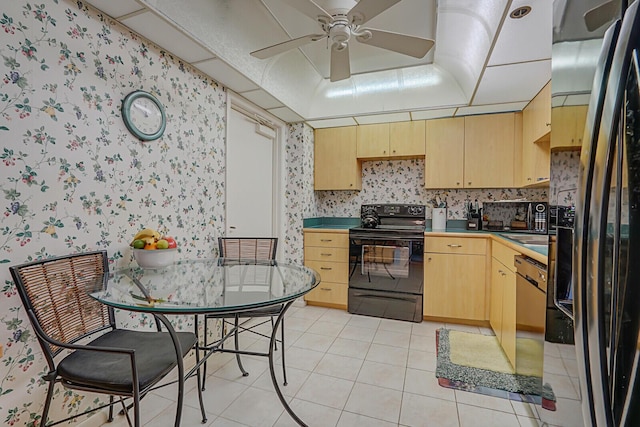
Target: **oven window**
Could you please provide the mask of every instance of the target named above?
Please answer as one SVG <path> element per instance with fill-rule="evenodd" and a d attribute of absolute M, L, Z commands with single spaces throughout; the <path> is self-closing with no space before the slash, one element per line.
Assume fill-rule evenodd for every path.
<path fill-rule="evenodd" d="M 409 277 L 409 266 L 410 252 L 409 247 L 363 244 L 361 257 L 362 261 L 361 272 L 364 275 L 380 276 L 394 278 L 405 278 Z"/>

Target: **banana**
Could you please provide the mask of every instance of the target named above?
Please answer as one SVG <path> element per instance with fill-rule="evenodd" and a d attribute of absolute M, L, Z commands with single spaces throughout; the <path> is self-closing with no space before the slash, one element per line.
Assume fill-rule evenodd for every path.
<path fill-rule="evenodd" d="M 150 241 L 151 244 L 156 239 L 160 239 L 160 233 L 155 230 L 149 228 L 145 228 L 137 233 L 133 239 L 132 242 L 136 240 L 141 240 Z"/>

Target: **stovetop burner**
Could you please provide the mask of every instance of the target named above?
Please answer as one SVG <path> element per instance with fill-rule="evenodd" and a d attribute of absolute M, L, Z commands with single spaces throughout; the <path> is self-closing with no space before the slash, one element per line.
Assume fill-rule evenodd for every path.
<path fill-rule="evenodd" d="M 362 222 L 360 227 L 350 229 L 350 238 L 384 238 L 388 239 L 405 238 L 418 239 L 423 238 L 423 234 L 426 221 L 425 213 L 426 209 L 424 205 L 396 204 L 381 204 L 377 205 L 361 205 L 361 214 Z M 376 227 L 371 227 L 371 221 L 368 220 L 375 216 Z"/>

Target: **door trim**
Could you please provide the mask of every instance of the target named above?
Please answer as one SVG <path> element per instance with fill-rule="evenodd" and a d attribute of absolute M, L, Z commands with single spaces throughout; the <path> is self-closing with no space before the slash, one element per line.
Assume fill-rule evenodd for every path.
<path fill-rule="evenodd" d="M 284 243 L 286 202 L 285 193 L 286 186 L 285 153 L 286 141 L 288 133 L 286 123 L 259 107 L 251 103 L 227 88 L 227 99 L 225 127 L 225 170 L 226 168 L 226 145 L 229 133 L 229 119 L 232 109 L 255 121 L 261 128 L 268 132 L 271 128 L 275 133 L 273 159 L 273 192 L 272 196 L 273 216 L 272 225 L 275 236 L 279 238 L 280 242 Z M 276 259 L 281 259 L 284 252 L 284 244 L 278 244 Z M 225 189 L 225 231 L 227 226 L 227 194 Z M 226 182 L 226 171 L 225 173 L 225 184 Z"/>

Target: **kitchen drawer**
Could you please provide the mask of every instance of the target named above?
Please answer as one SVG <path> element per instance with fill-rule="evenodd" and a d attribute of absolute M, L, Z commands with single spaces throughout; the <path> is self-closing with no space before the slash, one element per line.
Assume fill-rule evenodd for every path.
<path fill-rule="evenodd" d="M 486 238 L 470 238 L 448 237 L 426 237 L 425 239 L 424 252 L 454 254 L 461 254 L 486 255 Z"/>
<path fill-rule="evenodd" d="M 334 233 L 312 232 L 304 232 L 304 243 L 305 247 L 310 246 L 331 247 L 346 248 L 348 249 L 349 243 L 349 233 Z"/>
<path fill-rule="evenodd" d="M 349 264 L 344 262 L 315 261 L 309 260 L 304 262 L 306 266 L 311 268 L 318 272 L 321 278 L 322 283 L 326 282 L 341 283 L 347 284 L 348 280 Z"/>
<path fill-rule="evenodd" d="M 516 270 L 514 264 L 514 256 L 520 255 L 520 253 L 510 248 L 495 241 L 492 241 L 492 256 L 496 259 L 506 267 L 513 272 L 517 271 Z"/>
<path fill-rule="evenodd" d="M 304 299 L 309 302 L 314 302 L 326 304 L 331 304 L 346 307 L 347 303 L 348 288 L 347 284 L 326 282 L 323 281 L 314 289 L 305 295 Z"/>
<path fill-rule="evenodd" d="M 305 261 L 320 261 L 341 262 L 345 262 L 345 263 L 349 261 L 349 248 L 328 247 L 310 246 L 305 246 L 304 251 L 304 257 Z"/>

